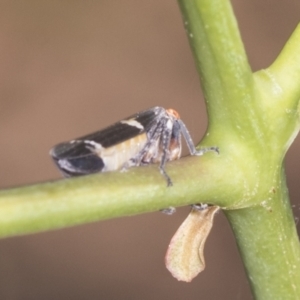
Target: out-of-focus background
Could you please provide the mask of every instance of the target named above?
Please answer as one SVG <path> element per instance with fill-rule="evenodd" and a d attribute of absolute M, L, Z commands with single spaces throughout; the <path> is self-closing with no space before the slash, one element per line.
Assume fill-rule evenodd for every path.
<path fill-rule="evenodd" d="M 133 113 L 156 105 L 177 109 L 190 130 L 195 141 L 199 141 L 205 130 L 207 122 L 203 98 L 193 60 L 183 26 L 179 9 L 175 1 L 141 1 L 135 0 L 111 1 L 62 1 L 29 0 L 25 1 L 0 1 L 0 187 L 4 188 L 61 178 L 60 174 L 51 161 L 47 151 L 55 144 L 100 129 Z M 189 208 L 180 208 L 177 214 L 169 217 L 158 212 L 106 221 L 49 232 L 0 240 L 0 300 L 59 299 L 107 299 L 111 300 L 154 299 L 252 299 L 249 287 L 230 228 L 221 212 L 218 216 L 205 250 L 206 270 L 190 283 L 177 282 L 164 267 L 164 256 L 170 239 L 188 213 Z M 233 4 L 252 68 L 256 70 L 267 67 L 276 57 L 300 19 L 300 2 L 296 0 L 234 0 Z M 298 138 L 289 150 L 286 161 L 287 175 L 296 221 L 299 216 L 300 172 L 299 151 L 300 143 Z"/>

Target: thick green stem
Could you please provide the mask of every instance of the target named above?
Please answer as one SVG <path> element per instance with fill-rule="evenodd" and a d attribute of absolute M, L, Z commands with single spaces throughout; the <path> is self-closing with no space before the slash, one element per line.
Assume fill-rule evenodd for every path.
<path fill-rule="evenodd" d="M 255 207 L 238 210 L 233 210 L 225 212 L 229 220 L 238 244 L 239 249 L 256 299 L 278 299 L 293 300 L 300 299 L 300 251 L 298 238 L 295 223 L 291 209 L 289 205 L 289 201 L 285 184 L 285 179 L 283 182 L 276 184 L 270 188 L 268 195 L 261 199 L 261 205 Z M 281 178 L 285 178 L 283 174 Z"/>
<path fill-rule="evenodd" d="M 206 100 L 209 117 L 210 129 L 216 126 L 220 132 L 220 124 L 226 128 L 229 126 L 234 128 L 236 124 L 244 124 L 241 126 L 248 126 L 247 121 L 249 114 L 245 115 L 241 115 L 237 107 L 242 108 L 246 111 L 252 108 L 250 99 L 253 94 L 252 82 L 253 82 L 252 74 L 240 36 L 237 24 L 230 2 L 226 0 L 218 1 L 202 0 L 194 1 L 181 0 L 179 3 L 183 16 L 184 22 L 200 76 L 202 85 Z M 239 98 L 239 104 L 234 100 Z M 250 117 L 249 122 L 254 122 Z M 222 111 L 219 107 L 223 107 Z"/>
<path fill-rule="evenodd" d="M 300 299 L 300 247 L 289 203 L 284 174 L 281 167 L 285 152 L 299 130 L 300 62 L 300 58 L 299 27 L 295 31 L 276 62 L 268 69 L 258 72 L 252 76 L 238 30 L 237 24 L 229 0 L 179 0 L 190 43 L 195 57 L 207 103 L 209 118 L 209 127 L 203 143 L 219 145 L 222 161 L 227 160 L 229 165 L 228 176 L 236 177 L 229 171 L 233 168 L 244 173 L 244 182 L 240 187 L 244 192 L 240 200 L 232 194 L 231 205 L 224 207 L 236 237 L 237 241 L 253 291 L 257 299 Z"/>

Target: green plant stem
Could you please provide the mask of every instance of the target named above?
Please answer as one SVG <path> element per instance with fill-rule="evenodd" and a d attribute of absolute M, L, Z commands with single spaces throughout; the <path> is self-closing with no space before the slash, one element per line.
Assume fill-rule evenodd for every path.
<path fill-rule="evenodd" d="M 157 211 L 166 207 L 185 205 L 199 202 L 199 199 L 211 199 L 224 204 L 232 194 L 241 192 L 235 187 L 239 185 L 239 181 L 233 183 L 231 187 L 222 185 L 224 175 L 217 160 L 221 160 L 216 153 L 210 153 L 202 157 L 188 157 L 167 165 L 167 170 L 174 183 L 173 187 L 168 187 L 165 180 L 158 171 L 157 165 L 140 168 L 133 168 L 125 173 L 115 172 L 98 174 L 27 186 L 4 190 L 0 191 L 0 237 L 29 233 L 58 228 L 116 217 L 127 216 L 145 212 Z M 203 185 L 199 192 L 199 175 L 202 179 Z M 221 183 L 215 188 L 216 182 Z M 216 161 L 210 158 L 216 156 Z M 224 197 L 218 197 L 221 192 Z M 241 193 L 235 197 L 241 197 Z M 227 166 L 223 166 L 225 171 Z"/>
<path fill-rule="evenodd" d="M 299 109 L 300 89 L 300 26 L 298 26 L 276 61 L 269 68 L 252 74 L 247 59 L 230 2 L 226 0 L 179 0 L 187 32 L 195 58 L 206 100 L 209 119 L 209 126 L 205 137 L 201 142 L 201 146 L 219 146 L 220 154 L 208 153 L 201 157 L 189 157 L 167 164 L 167 171 L 175 185 L 169 188 L 155 166 L 131 169 L 126 173 L 114 172 L 64 180 L 5 190 L 0 192 L 0 236 L 2 237 L 64 227 L 104 219 L 154 211 L 170 206 L 178 206 L 201 202 L 207 202 L 223 208 L 233 229 L 245 266 L 256 299 L 300 299 L 300 249 L 289 201 L 283 166 L 284 155 L 298 132 L 300 125 Z"/>
<path fill-rule="evenodd" d="M 300 49 L 300 23 L 298 25 L 289 39 L 281 52 L 272 65 L 268 68 L 270 72 L 276 77 L 272 79 L 276 81 L 276 85 L 279 85 L 284 93 L 285 94 L 279 94 L 283 96 L 283 100 L 287 102 L 290 101 L 292 106 L 296 103 L 298 104 L 300 96 L 299 82 L 300 72 L 300 57 L 299 53 Z M 279 91 L 275 89 L 274 93 Z M 293 78 L 295 80 L 290 80 Z"/>
<path fill-rule="evenodd" d="M 239 106 L 243 106 L 245 110 L 252 109 L 250 98 L 253 93 L 253 89 L 252 85 L 253 81 L 252 74 L 240 36 L 232 8 L 229 1 L 211 1 L 207 0 L 195 1 L 191 1 L 181 0 L 179 4 L 183 15 L 183 19 L 187 33 L 195 58 L 197 68 L 199 72 L 202 86 L 207 104 L 207 108 L 209 116 L 209 124 L 211 129 L 216 126 L 220 131 L 220 123 L 227 128 L 232 122 L 236 123 L 245 124 L 245 116 L 238 111 L 235 99 L 239 99 Z M 220 111 L 220 107 L 227 108 Z"/>
<path fill-rule="evenodd" d="M 256 299 L 300 299 L 300 252 L 299 243 L 290 206 L 282 163 L 287 149 L 299 131 L 300 60 L 299 25 L 278 58 L 271 67 L 252 75 L 239 34 L 237 24 L 229 1 L 219 0 L 179 0 L 190 43 L 195 57 L 207 103 L 209 126 L 206 136 L 201 145 L 214 144 L 219 145 L 223 169 L 225 159 L 230 166 L 227 177 L 236 179 L 234 172 L 238 169 L 245 182 L 240 182 L 240 187 L 244 192 L 241 198 L 234 197 L 238 194 L 232 193 L 231 204 L 223 207 L 234 232 L 252 289 Z"/>
<path fill-rule="evenodd" d="M 298 237 L 292 212 L 289 203 L 285 181 L 284 179 L 279 188 L 275 187 L 271 188 L 268 195 L 261 199 L 261 205 L 245 209 L 224 211 L 231 225 L 245 266 L 255 299 L 280 299 L 291 300 L 300 299 L 300 274 L 299 270 L 300 264 L 300 251 Z M 281 181 L 284 177 L 284 173 L 278 180 Z"/>

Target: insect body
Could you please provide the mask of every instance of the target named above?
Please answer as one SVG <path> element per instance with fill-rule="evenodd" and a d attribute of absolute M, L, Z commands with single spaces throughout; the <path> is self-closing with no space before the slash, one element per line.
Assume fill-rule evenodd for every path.
<path fill-rule="evenodd" d="M 138 166 L 159 163 L 159 167 L 160 171 L 167 181 L 168 186 L 172 185 L 172 182 L 165 170 L 165 165 L 167 161 L 171 161 L 179 158 L 181 154 L 181 136 L 182 134 L 192 155 L 201 155 L 206 152 L 211 150 L 218 151 L 215 147 L 207 148 L 200 150 L 196 150 L 190 135 L 185 125 L 180 119 L 179 115 L 174 109 L 165 109 L 161 107 L 153 107 L 153 108 L 140 112 L 102 130 L 68 142 L 61 143 L 51 149 L 50 154 L 59 168 L 66 177 L 84 175 L 93 173 L 111 171 L 126 169 L 132 166 Z"/>

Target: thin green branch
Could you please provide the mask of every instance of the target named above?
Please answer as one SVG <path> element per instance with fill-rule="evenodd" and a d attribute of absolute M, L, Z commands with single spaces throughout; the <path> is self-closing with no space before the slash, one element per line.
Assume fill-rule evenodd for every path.
<path fill-rule="evenodd" d="M 125 173 L 115 172 L 81 177 L 4 190 L 0 192 L 0 237 L 29 233 L 58 228 L 116 217 L 127 216 L 145 212 L 157 211 L 169 206 L 178 206 L 216 199 L 220 202 L 225 201 L 235 188 L 227 187 L 227 197 L 223 189 L 224 198 L 216 197 L 225 186 L 221 183 L 218 189 L 215 188 L 215 182 L 222 182 L 222 169 L 217 161 L 220 157 L 214 153 L 209 153 L 202 157 L 190 157 L 168 164 L 167 170 L 174 183 L 173 187 L 168 187 L 165 180 L 158 171 L 157 165 L 141 168 L 133 168 Z M 203 186 L 199 185 L 199 176 L 201 177 Z M 224 166 L 225 172 L 228 166 Z"/>
<path fill-rule="evenodd" d="M 264 133 L 263 138 L 273 140 L 270 144 L 272 154 L 277 153 L 282 158 L 290 145 L 298 133 L 300 126 L 299 106 L 300 92 L 300 42 L 300 26 L 299 24 L 291 36 L 278 57 L 275 61 L 269 68 L 254 73 L 257 106 L 259 107 L 262 118 L 261 126 Z M 280 143 L 276 142 L 280 139 Z"/>
<path fill-rule="evenodd" d="M 290 108 L 297 106 L 300 98 L 300 54 L 300 23 L 298 25 L 284 47 L 280 54 L 273 63 L 268 69 L 275 77 L 274 79 L 283 92 L 282 96 L 286 102 L 290 101 Z"/>

